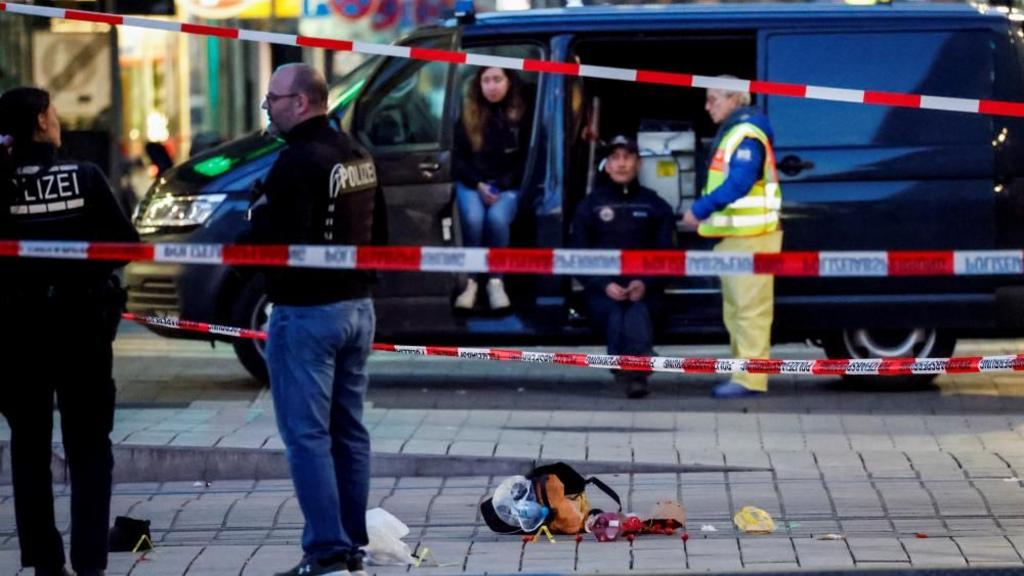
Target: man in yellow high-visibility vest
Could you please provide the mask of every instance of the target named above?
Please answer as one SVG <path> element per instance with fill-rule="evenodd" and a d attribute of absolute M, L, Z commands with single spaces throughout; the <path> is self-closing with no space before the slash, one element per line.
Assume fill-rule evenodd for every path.
<path fill-rule="evenodd" d="M 780 252 L 782 244 L 780 213 L 782 198 L 772 146 L 773 132 L 766 116 L 757 109 L 750 107 L 750 94 L 719 89 L 708 89 L 705 108 L 719 128 L 713 147 L 713 153 L 701 197 L 684 216 L 684 224 L 696 228 L 701 236 L 721 238 L 714 251 L 733 252 Z M 723 319 L 730 336 L 732 356 L 738 358 L 767 358 L 770 354 L 774 301 L 774 280 L 773 276 L 722 276 Z M 767 391 L 767 374 L 740 373 L 714 388 L 713 395 L 720 399 L 762 394 Z"/>

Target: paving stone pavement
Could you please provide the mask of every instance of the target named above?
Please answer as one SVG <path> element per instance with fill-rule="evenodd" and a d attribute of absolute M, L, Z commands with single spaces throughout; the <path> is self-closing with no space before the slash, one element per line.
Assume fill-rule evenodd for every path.
<path fill-rule="evenodd" d="M 769 467 L 769 472 L 600 475 L 625 498 L 625 508 L 643 515 L 657 499 L 678 498 L 686 505 L 688 538 L 648 536 L 630 542 L 600 543 L 560 536 L 555 544 L 491 535 L 478 516 L 477 507 L 502 477 L 373 478 L 371 505 L 384 507 L 411 526 L 407 542 L 416 550 L 430 549 L 427 563 L 419 567 L 375 567 L 373 573 L 483 574 L 747 571 L 852 567 L 1023 566 L 1024 539 L 1024 375 L 944 376 L 935 388 L 898 390 L 883 394 L 805 378 L 772 379 L 772 393 L 761 399 L 717 403 L 705 397 L 714 380 L 703 376 L 681 385 L 666 374 L 655 377 L 655 396 L 642 402 L 626 402 L 601 371 L 379 356 L 373 363 L 374 385 L 365 416 L 376 452 L 409 455 L 515 456 L 650 463 Z M 123 553 L 112 555 L 109 575 L 267 575 L 295 564 L 300 553 L 301 516 L 288 480 L 213 482 L 166 482 L 116 485 L 112 513 L 150 519 L 158 547 L 144 557 Z M 123 445 L 281 450 L 267 393 L 251 383 L 225 350 L 139 338 L 119 343 L 117 362 L 120 402 L 112 440 Z M 10 486 L 0 485 L 0 575 L 32 573 L 19 568 Z M 779 530 L 768 536 L 742 535 L 731 525 L 732 514 L 745 504 L 761 507 L 775 518 Z M 958 353 L 1003 353 L 1020 349 L 1020 341 L 962 350 Z M 60 486 L 57 517 L 67 532 L 68 490 Z M 688 356 L 721 354 L 721 349 L 684 349 Z M 778 355 L 806 355 L 809 348 L 783 348 Z M 0 480 L 9 468 L 9 455 L 0 452 Z M 5 424 L 0 424 L 0 441 L 10 437 Z M 598 494 L 592 503 L 608 508 Z"/>
<path fill-rule="evenodd" d="M 385 576 L 401 573 L 448 574 L 663 572 L 700 572 L 739 569 L 753 572 L 786 568 L 1012 566 L 1024 567 L 1024 493 L 1019 482 L 964 477 L 935 480 L 902 478 L 792 479 L 773 474 L 731 473 L 606 475 L 604 479 L 624 497 L 625 509 L 644 513 L 657 498 L 681 498 L 688 510 L 686 541 L 680 531 L 671 536 L 642 536 L 631 542 L 598 543 L 589 535 L 579 542 L 569 535 L 525 544 L 519 536 L 498 536 L 487 531 L 478 515 L 478 505 L 502 478 L 488 477 L 412 478 L 375 478 L 371 486 L 370 505 L 384 507 L 406 522 L 412 531 L 405 541 L 416 551 L 430 550 L 420 567 L 385 566 L 369 568 L 371 573 Z M 269 574 L 289 567 L 298 560 L 302 519 L 289 481 L 229 481 L 207 485 L 184 482 L 116 485 L 112 513 L 150 519 L 156 549 L 146 554 L 112 553 L 108 575 L 184 575 L 212 576 Z M 10 486 L 0 487 L 0 574 L 32 574 L 19 568 Z M 934 503 L 908 514 L 887 514 L 877 485 L 883 482 L 902 489 L 924 491 Z M 761 506 L 773 516 L 779 529 L 765 536 L 740 534 L 731 521 L 732 511 L 747 503 Z M 985 498 L 986 508 L 949 516 L 936 503 L 942 494 L 954 498 Z M 57 486 L 57 518 L 66 535 L 69 515 L 69 493 L 65 486 Z M 830 504 L 800 508 L 804 493 L 822 492 Z M 834 505 L 845 492 L 852 506 L 843 512 Z M 592 504 L 610 506 L 595 494 Z M 829 540 L 836 533 L 845 538 Z"/>

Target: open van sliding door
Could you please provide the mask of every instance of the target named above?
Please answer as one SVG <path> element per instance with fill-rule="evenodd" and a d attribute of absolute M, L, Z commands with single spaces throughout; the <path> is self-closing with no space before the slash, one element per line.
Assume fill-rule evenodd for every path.
<path fill-rule="evenodd" d="M 597 136 L 605 143 L 618 134 L 640 135 L 641 159 L 640 182 L 658 193 L 679 215 L 689 208 L 698 194 L 708 147 L 717 130 L 704 109 L 705 95 L 703 90 L 602 79 L 584 78 L 573 80 L 566 92 L 570 117 L 567 139 L 569 166 L 567 173 L 566 227 L 571 223 L 576 207 L 587 193 L 587 171 L 590 161 L 589 142 L 583 135 L 585 128 L 596 121 Z M 731 30 L 645 31 L 642 38 L 637 38 L 636 31 L 625 30 L 620 34 L 579 35 L 571 47 L 571 57 L 587 65 L 633 68 L 640 62 L 645 69 L 667 72 L 690 73 L 713 76 L 727 74 L 752 78 L 756 69 L 756 37 L 753 31 Z M 716 277 L 680 277 L 671 279 L 666 289 L 665 338 L 723 333 L 719 283 Z M 710 249 L 714 242 L 699 238 L 695 231 L 685 231 L 678 229 L 679 249 L 698 250 Z M 572 297 L 573 307 L 581 311 L 585 309 L 581 289 L 578 285 Z M 593 160 L 599 172 L 603 149 L 598 146 Z"/>
<path fill-rule="evenodd" d="M 360 95 L 355 107 L 352 128 L 353 135 L 374 157 L 388 206 L 389 226 L 389 246 L 449 246 L 453 244 L 451 209 L 452 187 L 450 151 L 452 120 L 449 116 L 447 100 L 451 85 L 453 65 L 448 63 L 392 58 L 381 65 Z M 454 274 L 407 272 L 382 272 L 376 291 L 379 327 L 384 335 L 394 335 L 450 320 L 449 298 L 454 287 Z M 456 38 L 450 30 L 439 34 L 414 38 L 408 44 L 422 48 L 451 50 Z"/>
<path fill-rule="evenodd" d="M 996 239 L 993 184 L 994 158 L 992 117 L 976 114 L 879 106 L 771 96 L 762 103 L 775 129 L 775 149 L 783 191 L 784 250 L 961 250 L 994 248 Z M 770 81 L 975 99 L 993 98 L 995 31 L 985 29 L 828 30 L 762 31 L 759 77 Z M 777 284 L 777 328 L 804 335 L 814 330 L 831 330 L 825 351 L 839 355 L 864 355 L 928 356 L 950 351 L 950 339 L 938 347 L 935 329 L 979 322 L 979 301 L 991 294 L 990 279 L 950 278 L 887 279 L 780 279 Z M 837 340 L 846 339 L 846 350 L 828 350 Z"/>

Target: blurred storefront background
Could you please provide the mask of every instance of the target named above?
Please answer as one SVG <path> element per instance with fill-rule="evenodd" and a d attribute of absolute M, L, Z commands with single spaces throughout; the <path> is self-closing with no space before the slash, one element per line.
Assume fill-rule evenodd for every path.
<path fill-rule="evenodd" d="M 45 19 L 0 12 L 0 90 L 28 83 L 52 91 L 66 129 L 66 149 L 75 156 L 95 160 L 108 174 L 112 181 L 142 194 L 157 170 L 148 151 L 157 143 L 174 163 L 217 143 L 263 127 L 264 117 L 258 105 L 273 68 L 286 62 L 305 61 L 319 66 L 331 82 L 359 64 L 361 56 L 309 48 L 280 46 L 128 28 L 116 29 L 104 24 Z M 434 22 L 452 6 L 452 0 L 42 0 L 35 4 L 118 13 L 283 33 L 388 43 L 414 28 Z M 477 0 L 476 11 L 529 8 L 527 0 Z"/>

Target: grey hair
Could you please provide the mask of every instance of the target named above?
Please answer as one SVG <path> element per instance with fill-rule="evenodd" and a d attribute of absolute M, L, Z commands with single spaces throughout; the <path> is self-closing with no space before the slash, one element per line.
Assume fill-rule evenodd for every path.
<path fill-rule="evenodd" d="M 288 69 L 295 69 L 291 84 L 293 92 L 305 95 L 313 107 L 322 107 L 326 108 L 328 99 L 328 90 L 325 78 L 316 68 L 304 63 L 293 63 L 280 66 L 277 70 Z"/>
<path fill-rule="evenodd" d="M 750 93 L 746 92 L 726 90 L 719 90 L 728 97 L 737 97 L 740 106 L 747 107 L 751 105 L 752 101 L 752 97 Z M 737 80 L 738 78 L 732 75 L 720 75 L 716 78 Z"/>

